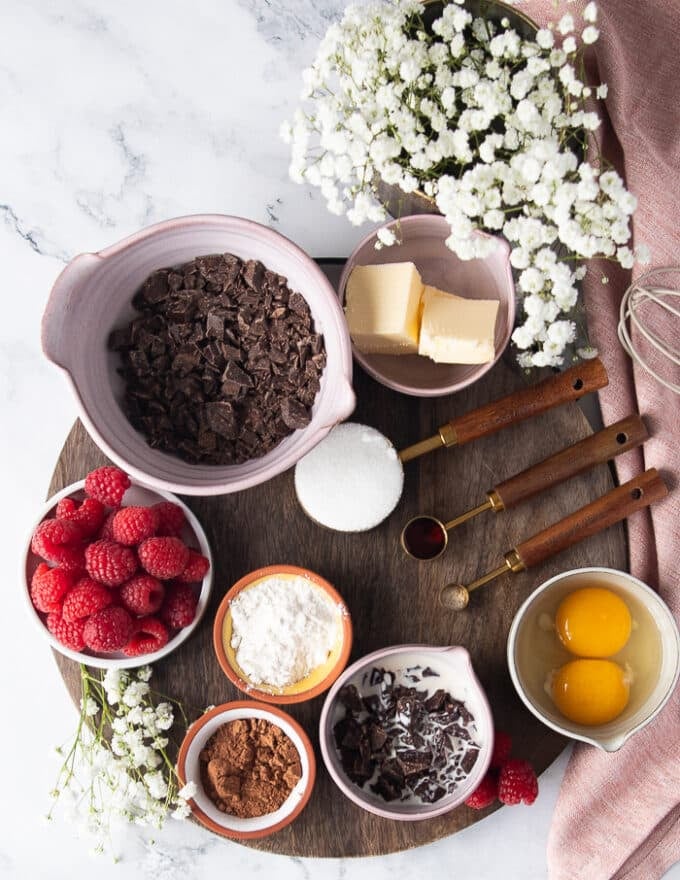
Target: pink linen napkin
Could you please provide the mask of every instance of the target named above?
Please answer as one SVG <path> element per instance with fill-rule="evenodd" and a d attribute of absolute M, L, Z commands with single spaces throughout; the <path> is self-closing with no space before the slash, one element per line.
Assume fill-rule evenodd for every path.
<path fill-rule="evenodd" d="M 655 880 L 680 858 L 680 687 L 655 721 L 636 735 L 618 752 L 611 755 L 580 743 L 574 748 L 557 803 L 548 842 L 548 867 L 550 880 L 624 880 Z M 601 137 L 605 154 L 615 164 L 639 202 L 633 225 L 635 243 L 646 243 L 651 249 L 651 267 L 680 265 L 680 9 L 674 0 L 599 0 L 599 41 L 593 46 L 597 73 L 609 88 Z M 650 510 L 637 513 L 627 521 L 631 572 L 658 590 L 680 622 L 680 398 L 630 361 L 618 342 L 616 331 L 621 296 L 630 282 L 629 274 L 606 263 L 591 263 L 584 285 L 590 337 L 608 368 L 609 386 L 599 394 L 605 425 L 637 410 L 644 416 L 651 436 L 642 449 L 627 453 L 616 461 L 621 483 L 647 467 L 658 467 L 670 485 L 670 495 Z M 554 4 L 549 0 L 530 0 L 520 6 L 541 25 L 568 11 L 577 19 L 585 3 Z M 662 374 L 680 382 L 680 369 L 673 375 L 666 369 Z M 660 309 L 655 314 L 657 328 L 665 321 Z M 610 279 L 607 285 L 600 283 L 603 273 Z"/>

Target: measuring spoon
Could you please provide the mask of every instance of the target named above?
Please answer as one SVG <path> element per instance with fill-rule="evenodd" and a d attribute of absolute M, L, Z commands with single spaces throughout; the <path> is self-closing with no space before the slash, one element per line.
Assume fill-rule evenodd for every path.
<path fill-rule="evenodd" d="M 593 358 L 547 378 L 538 383 L 491 402 L 453 419 L 438 429 L 438 434 L 399 451 L 399 458 L 404 463 L 443 446 L 448 447 L 462 444 L 489 435 L 562 404 L 577 400 L 587 393 L 598 390 L 608 384 L 606 369 L 599 358 Z"/>
<path fill-rule="evenodd" d="M 554 454 L 500 483 L 487 492 L 487 501 L 445 523 L 431 515 L 419 515 L 408 521 L 402 530 L 400 542 L 403 549 L 410 556 L 420 561 L 430 561 L 439 557 L 447 547 L 449 531 L 484 511 L 491 510 L 495 513 L 511 508 L 545 490 L 642 444 L 648 435 L 644 422 L 638 415 L 631 415 L 604 429 Z"/>
<path fill-rule="evenodd" d="M 581 541 L 626 518 L 634 512 L 668 495 L 668 488 L 656 469 L 652 468 L 527 539 L 504 554 L 504 563 L 466 586 L 451 583 L 442 589 L 439 597 L 441 605 L 450 610 L 463 610 L 468 604 L 471 592 L 507 572 L 519 572 L 538 564 Z"/>

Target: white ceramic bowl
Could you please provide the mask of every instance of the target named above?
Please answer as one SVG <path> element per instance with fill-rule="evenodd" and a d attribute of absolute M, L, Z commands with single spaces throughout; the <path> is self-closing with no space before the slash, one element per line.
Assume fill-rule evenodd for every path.
<path fill-rule="evenodd" d="M 680 637 L 676 623 L 668 607 L 653 589 L 628 573 L 603 567 L 593 567 L 573 570 L 557 575 L 539 586 L 525 601 L 516 613 L 508 635 L 507 655 L 510 674 L 517 692 L 529 710 L 540 720 L 555 731 L 573 739 L 584 741 L 607 751 L 616 751 L 635 733 L 648 724 L 661 710 L 669 698 L 677 682 L 680 671 Z M 538 618 L 543 612 L 551 614 L 567 594 L 586 585 L 610 589 L 625 601 L 640 632 L 643 625 L 658 650 L 659 667 L 636 679 L 634 668 L 629 702 L 622 714 L 606 725 L 588 726 L 569 721 L 557 709 L 543 687 L 546 672 L 540 659 L 542 635 L 538 633 Z M 565 651 L 565 659 L 577 659 Z"/>
<path fill-rule="evenodd" d="M 495 299 L 499 301 L 494 340 L 495 353 L 492 361 L 485 364 L 463 365 L 438 364 L 426 357 L 418 355 L 389 355 L 363 354 L 352 346 L 353 356 L 370 375 L 383 385 L 406 394 L 425 397 L 443 396 L 463 389 L 478 380 L 494 366 L 509 342 L 515 318 L 515 291 L 509 259 L 510 245 L 501 237 L 493 237 L 497 245 L 495 251 L 486 259 L 461 260 L 445 245 L 451 229 L 443 215 L 421 214 L 404 217 L 385 225 L 402 237 L 399 244 L 376 250 L 377 230 L 364 238 L 350 256 L 344 268 L 339 284 L 339 297 L 343 303 L 346 284 L 353 267 L 360 265 L 413 261 L 426 284 L 473 299 Z M 477 231 L 476 236 L 492 238 Z"/>
<path fill-rule="evenodd" d="M 325 700 L 320 719 L 319 734 L 322 757 L 329 773 L 336 784 L 348 798 L 363 809 L 385 818 L 403 821 L 418 821 L 444 814 L 461 805 L 478 786 L 483 778 L 490 763 L 493 746 L 493 720 L 487 698 L 474 672 L 468 652 L 462 647 L 438 647 L 405 644 L 378 650 L 361 658 L 345 670 L 332 687 Z M 421 690 L 425 685 L 448 690 L 454 698 L 462 700 L 474 717 L 480 751 L 471 772 L 453 793 L 432 804 L 414 802 L 386 801 L 367 787 L 360 787 L 349 779 L 345 773 L 333 738 L 333 727 L 344 716 L 345 710 L 337 697 L 340 689 L 347 684 L 355 684 L 360 692 L 363 675 L 375 666 L 390 669 L 401 669 L 415 665 L 428 666 L 440 673 L 440 677 L 425 678 L 418 686 Z"/>
<path fill-rule="evenodd" d="M 351 387 L 352 367 L 350 342 L 346 324 L 334 290 L 317 264 L 291 241 L 271 229 L 242 218 L 217 215 L 198 215 L 171 220 L 151 226 L 96 254 L 82 254 L 70 262 L 54 284 L 43 318 L 42 343 L 46 356 L 64 371 L 78 404 L 80 417 L 95 442 L 113 461 L 138 480 L 156 488 L 191 495 L 212 495 L 238 491 L 265 481 L 295 464 L 328 433 L 331 427 L 351 414 L 356 401 Z M 324 335 L 327 360 L 309 426 L 290 435 L 266 455 L 238 465 L 221 466 L 192 464 L 149 446 L 143 436 L 130 425 L 122 409 L 123 381 L 116 371 L 118 356 L 106 349 L 110 331 L 129 322 L 136 314 L 131 302 L 134 293 L 153 270 L 184 263 L 200 255 L 230 252 L 244 259 L 258 259 L 269 269 L 286 277 L 290 288 L 301 293 L 309 304 L 316 330 Z"/>
<path fill-rule="evenodd" d="M 195 548 L 210 561 L 210 567 L 202 582 L 194 620 L 175 634 L 162 649 L 152 653 L 130 658 L 121 652 L 107 654 L 92 652 L 88 648 L 79 653 L 61 644 L 48 630 L 41 615 L 32 604 L 29 590 L 32 577 L 41 559 L 31 551 L 31 538 L 38 524 L 53 514 L 57 504 L 63 498 L 72 496 L 80 500 L 84 497 L 84 479 L 66 487 L 46 501 L 30 530 L 22 560 L 21 578 L 23 582 L 22 589 L 28 613 L 39 631 L 54 650 L 78 662 L 97 668 L 133 668 L 156 662 L 171 653 L 191 636 L 199 624 L 207 608 L 213 581 L 213 557 L 203 528 L 193 513 L 179 498 L 168 492 L 152 490 L 133 481 L 124 496 L 124 506 L 148 506 L 163 501 L 169 501 L 181 507 L 188 521 L 181 538 L 187 546 Z"/>
<path fill-rule="evenodd" d="M 236 701 L 218 706 L 207 712 L 191 725 L 180 748 L 177 764 L 178 775 L 183 784 L 194 782 L 197 788 L 196 794 L 189 801 L 194 817 L 209 830 L 230 838 L 245 840 L 265 837 L 279 830 L 292 822 L 305 807 L 311 795 L 316 777 L 316 765 L 313 748 L 308 737 L 298 723 L 280 709 L 252 701 Z M 252 818 L 240 818 L 220 811 L 206 794 L 201 783 L 200 754 L 210 738 L 222 725 L 231 721 L 250 718 L 263 719 L 279 727 L 288 735 L 298 751 L 302 772 L 301 777 L 282 806 L 275 812 Z"/>

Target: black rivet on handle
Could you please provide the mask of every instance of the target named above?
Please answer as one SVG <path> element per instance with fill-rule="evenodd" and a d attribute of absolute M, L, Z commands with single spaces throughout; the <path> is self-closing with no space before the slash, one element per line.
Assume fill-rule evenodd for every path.
<path fill-rule="evenodd" d="M 642 496 L 644 491 L 640 488 L 635 488 L 631 490 L 630 494 L 631 498 L 635 500 L 639 500 Z"/>
<path fill-rule="evenodd" d="M 616 442 L 621 445 L 625 444 L 628 439 L 628 435 L 623 432 L 621 432 L 617 434 L 616 438 Z"/>
<path fill-rule="evenodd" d="M 584 384 L 583 380 L 581 378 L 577 378 L 574 382 L 572 387 L 577 391 L 582 389 Z"/>

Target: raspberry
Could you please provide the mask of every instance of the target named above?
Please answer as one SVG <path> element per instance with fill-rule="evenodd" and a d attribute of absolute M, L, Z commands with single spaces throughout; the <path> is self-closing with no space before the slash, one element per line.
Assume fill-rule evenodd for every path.
<path fill-rule="evenodd" d="M 104 539 L 100 539 L 89 545 L 85 551 L 85 562 L 87 573 L 95 580 L 108 586 L 113 587 L 121 585 L 133 575 L 137 569 L 137 562 L 134 551 L 115 542 Z"/>
<path fill-rule="evenodd" d="M 32 537 L 31 548 L 32 552 L 45 560 L 55 563 L 65 570 L 72 571 L 82 569 L 84 564 L 82 547 L 80 543 L 82 535 L 81 527 L 73 522 L 61 519 L 49 519 L 41 522 L 37 527 Z"/>
<path fill-rule="evenodd" d="M 498 788 L 498 796 L 500 801 L 507 805 L 515 805 L 520 803 L 531 804 L 535 801 L 538 793 L 538 782 L 534 769 L 528 761 L 515 759 L 510 759 L 504 763 L 500 770 Z"/>
<path fill-rule="evenodd" d="M 164 601 L 160 611 L 160 618 L 172 629 L 180 629 L 190 624 L 195 618 L 197 603 L 197 598 L 190 586 L 181 583 L 173 582 L 167 587 Z"/>
<path fill-rule="evenodd" d="M 180 537 L 186 522 L 185 514 L 181 507 L 171 502 L 164 501 L 154 505 L 153 508 L 159 514 L 159 526 L 157 534 L 161 536 L 165 536 Z"/>
<path fill-rule="evenodd" d="M 150 574 L 160 579 L 171 579 L 182 573 L 187 564 L 189 557 L 189 549 L 176 537 L 152 537 L 142 542 L 138 549 L 139 559 L 143 568 Z"/>
<path fill-rule="evenodd" d="M 489 771 L 484 777 L 480 784 L 470 796 L 466 799 L 465 804 L 474 809 L 482 809 L 494 803 L 498 796 L 498 779 L 497 774 L 493 771 Z"/>
<path fill-rule="evenodd" d="M 62 613 L 64 620 L 71 622 L 85 618 L 98 611 L 112 604 L 114 597 L 110 590 L 106 587 L 86 576 L 79 580 L 67 594 L 63 602 Z"/>
<path fill-rule="evenodd" d="M 155 534 L 159 523 L 158 513 L 153 508 L 130 506 L 118 510 L 113 518 L 112 525 L 113 539 L 121 544 L 128 546 L 135 546 Z"/>
<path fill-rule="evenodd" d="M 500 768 L 506 762 L 510 755 L 512 743 L 510 735 L 504 732 L 496 730 L 494 733 L 494 743 L 490 766 L 494 768 Z"/>
<path fill-rule="evenodd" d="M 103 466 L 89 473 L 85 479 L 85 491 L 87 495 L 110 507 L 120 507 L 124 493 L 130 485 L 130 479 L 122 470 L 113 466 Z"/>
<path fill-rule="evenodd" d="M 130 612 L 137 615 L 145 615 L 154 614 L 161 606 L 165 593 L 165 588 L 161 582 L 150 575 L 141 574 L 127 581 L 120 589 L 120 598 L 123 605 Z"/>
<path fill-rule="evenodd" d="M 51 568 L 44 563 L 40 563 L 37 568 L 32 578 L 31 583 L 30 593 L 33 604 L 37 610 L 46 613 L 61 612 L 62 600 L 74 583 L 74 575 L 60 568 Z"/>
<path fill-rule="evenodd" d="M 118 511 L 114 510 L 107 515 L 103 523 L 98 537 L 101 539 L 113 540 L 113 520 Z"/>
<path fill-rule="evenodd" d="M 129 613 L 123 608 L 119 606 L 110 606 L 94 613 L 86 620 L 83 632 L 84 644 L 93 651 L 108 653 L 120 650 L 126 645 L 135 629 L 135 625 Z"/>
<path fill-rule="evenodd" d="M 77 504 L 75 500 L 69 497 L 65 497 L 58 502 L 56 508 L 56 517 L 62 519 L 66 519 L 77 510 Z"/>
<path fill-rule="evenodd" d="M 157 651 L 166 645 L 169 640 L 169 634 L 165 624 L 155 617 L 149 616 L 136 621 L 136 628 L 133 635 L 123 648 L 123 653 L 129 656 L 139 656 Z"/>
<path fill-rule="evenodd" d="M 101 502 L 93 498 L 85 498 L 80 506 L 72 498 L 64 498 L 58 504 L 56 509 L 57 517 L 75 523 L 80 526 L 83 537 L 90 537 L 97 533 L 105 519 L 106 513 L 104 506 Z"/>
<path fill-rule="evenodd" d="M 82 651 L 85 645 L 83 634 L 86 622 L 84 619 L 71 622 L 65 620 L 59 612 L 53 612 L 47 615 L 46 625 L 49 631 L 63 645 L 75 651 Z"/>
<path fill-rule="evenodd" d="M 187 564 L 181 574 L 176 577 L 178 581 L 186 583 L 195 583 L 203 580 L 210 567 L 210 563 L 208 559 L 196 551 L 189 549 L 189 559 Z"/>

